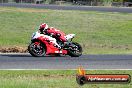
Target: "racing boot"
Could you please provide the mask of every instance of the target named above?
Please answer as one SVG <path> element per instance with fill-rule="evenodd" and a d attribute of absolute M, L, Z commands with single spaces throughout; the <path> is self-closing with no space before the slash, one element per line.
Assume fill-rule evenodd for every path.
<path fill-rule="evenodd" d="M 69 48 L 70 42 L 66 41 L 68 42 L 64 42 L 63 48 L 65 49 Z"/>
<path fill-rule="evenodd" d="M 58 48 L 60 51 L 62 49 L 61 46 L 60 46 L 57 44 L 53 45 Z"/>

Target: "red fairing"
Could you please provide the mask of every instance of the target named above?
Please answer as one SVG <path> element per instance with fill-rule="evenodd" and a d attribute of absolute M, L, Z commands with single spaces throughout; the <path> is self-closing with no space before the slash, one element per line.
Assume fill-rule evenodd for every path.
<path fill-rule="evenodd" d="M 67 50 L 61 50 L 61 51 L 56 47 L 54 47 L 54 44 L 52 42 L 48 41 L 48 38 L 45 38 L 42 36 L 37 39 L 40 40 L 45 44 L 47 49 L 46 53 L 47 55 L 50 54 L 58 53 L 67 54 Z"/>
<path fill-rule="evenodd" d="M 47 32 L 50 34 L 51 34 L 55 35 L 59 33 L 60 34 L 62 35 L 59 37 L 62 42 L 66 42 L 67 41 L 65 37 L 64 38 L 65 34 L 65 33 L 57 29 L 53 28 L 48 28 Z"/>

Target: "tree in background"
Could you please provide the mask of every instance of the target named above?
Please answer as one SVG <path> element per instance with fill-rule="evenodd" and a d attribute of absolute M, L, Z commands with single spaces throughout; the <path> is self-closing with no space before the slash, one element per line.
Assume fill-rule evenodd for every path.
<path fill-rule="evenodd" d="M 125 0 L 113 0 L 113 2 L 123 2 Z"/>
<path fill-rule="evenodd" d="M 105 6 L 111 6 L 111 5 L 113 1 L 114 0 L 100 0 L 103 4 Z"/>

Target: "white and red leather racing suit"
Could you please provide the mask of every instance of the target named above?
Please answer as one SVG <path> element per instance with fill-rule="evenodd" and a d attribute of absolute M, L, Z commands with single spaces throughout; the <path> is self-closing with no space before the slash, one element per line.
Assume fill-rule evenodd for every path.
<path fill-rule="evenodd" d="M 52 27 L 50 28 L 49 28 L 43 32 L 46 32 L 43 34 L 47 35 L 47 37 L 51 42 L 52 40 L 53 45 L 54 43 L 56 47 L 57 46 L 59 48 L 61 48 L 61 46 L 59 45 L 54 37 L 51 37 L 51 34 L 53 36 L 57 36 L 57 37 L 60 41 L 64 43 L 65 42 L 68 40 L 65 38 L 65 33 L 59 30 Z"/>

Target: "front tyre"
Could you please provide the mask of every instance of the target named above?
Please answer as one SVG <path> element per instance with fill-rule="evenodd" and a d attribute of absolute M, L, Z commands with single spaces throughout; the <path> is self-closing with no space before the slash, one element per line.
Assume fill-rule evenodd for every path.
<path fill-rule="evenodd" d="M 82 48 L 80 44 L 76 42 L 72 42 L 72 45 L 68 47 L 71 49 L 68 50 L 68 54 L 72 57 L 78 57 L 82 55 Z"/>
<path fill-rule="evenodd" d="M 31 55 L 35 57 L 40 57 L 45 55 L 46 51 L 45 47 L 43 46 L 44 45 L 38 42 L 34 42 L 32 43 L 28 46 L 28 50 Z"/>

